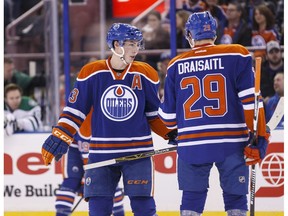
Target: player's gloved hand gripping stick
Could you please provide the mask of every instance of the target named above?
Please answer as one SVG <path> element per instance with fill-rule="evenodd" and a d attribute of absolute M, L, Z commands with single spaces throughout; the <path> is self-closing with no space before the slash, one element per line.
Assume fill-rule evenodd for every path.
<path fill-rule="evenodd" d="M 249 143 L 255 142 L 251 145 L 247 146 L 244 151 L 244 152 L 246 159 L 246 163 L 247 165 L 251 165 L 259 163 L 265 156 L 266 152 L 266 148 L 268 143 L 266 139 L 263 138 L 265 137 L 258 136 L 258 138 L 257 143 L 255 138 L 254 140 L 251 139 L 255 136 L 252 134 L 250 134 L 250 139 Z M 281 97 L 279 100 L 277 105 L 271 118 L 267 124 L 266 125 L 267 131 L 274 130 L 277 126 L 281 120 L 284 114 L 284 97 Z"/>
<path fill-rule="evenodd" d="M 49 165 L 55 156 L 55 161 L 59 161 L 63 154 L 67 153 L 69 145 L 71 144 L 73 140 L 73 136 L 69 131 L 64 128 L 60 126 L 55 126 L 52 131 L 52 134 L 47 138 L 42 146 L 42 157 L 44 161 L 45 165 Z"/>

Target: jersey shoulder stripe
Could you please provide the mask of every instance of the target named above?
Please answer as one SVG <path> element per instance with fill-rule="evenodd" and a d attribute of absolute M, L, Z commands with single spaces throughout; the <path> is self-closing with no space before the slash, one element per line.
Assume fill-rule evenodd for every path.
<path fill-rule="evenodd" d="M 79 73 L 77 80 L 82 80 L 86 79 L 92 75 L 93 74 L 98 72 L 102 72 L 103 70 L 107 71 L 109 70 L 108 68 L 105 60 L 98 60 L 93 62 L 92 62 L 85 65 L 83 67 Z"/>
<path fill-rule="evenodd" d="M 146 63 L 138 61 L 134 61 L 129 69 L 130 73 L 139 73 L 148 79 L 155 83 L 158 83 L 159 81 L 158 73 L 157 72 L 153 67 Z"/>
<path fill-rule="evenodd" d="M 219 44 L 221 45 L 216 45 L 193 48 L 192 50 L 183 53 L 177 56 L 170 61 L 168 68 L 178 61 L 193 58 L 201 58 L 217 56 L 222 57 L 220 56 L 225 56 L 238 55 L 244 57 L 251 57 L 251 55 L 247 49 L 243 46 L 238 44 Z"/>

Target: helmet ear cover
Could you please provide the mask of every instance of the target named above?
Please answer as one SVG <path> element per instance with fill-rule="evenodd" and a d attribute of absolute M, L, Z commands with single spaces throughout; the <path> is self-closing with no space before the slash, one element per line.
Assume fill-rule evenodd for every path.
<path fill-rule="evenodd" d="M 140 49 L 144 49 L 143 38 L 142 32 L 139 29 L 134 26 L 128 24 L 122 23 L 114 23 L 110 28 L 108 31 L 106 39 L 107 44 L 110 49 L 114 49 L 114 42 L 117 41 L 121 47 L 123 46 L 125 41 L 129 40 L 134 41 L 136 41 L 140 43 Z"/>
<path fill-rule="evenodd" d="M 198 40 L 209 39 L 213 39 L 216 37 L 216 33 L 217 25 L 216 21 L 208 11 L 204 11 L 206 12 L 199 12 L 191 14 L 188 19 L 185 26 L 186 36 L 187 41 L 189 37 L 197 41 Z"/>

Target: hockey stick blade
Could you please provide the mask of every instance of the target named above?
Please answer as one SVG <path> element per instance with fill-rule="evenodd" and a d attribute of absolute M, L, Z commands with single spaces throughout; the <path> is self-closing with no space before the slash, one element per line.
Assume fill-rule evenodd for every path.
<path fill-rule="evenodd" d="M 84 166 L 84 170 L 86 170 L 101 167 L 116 164 L 122 162 L 130 161 L 150 157 L 156 155 L 167 153 L 173 151 L 177 149 L 177 146 L 173 146 L 175 147 L 172 147 L 161 149 L 136 154 L 122 157 L 117 158 L 103 161 L 98 162 L 85 165 Z"/>
<path fill-rule="evenodd" d="M 274 130 L 278 125 L 282 118 L 284 114 L 284 97 L 281 97 L 272 116 L 268 123 L 267 122 L 267 126 L 268 126 L 270 130 Z"/>

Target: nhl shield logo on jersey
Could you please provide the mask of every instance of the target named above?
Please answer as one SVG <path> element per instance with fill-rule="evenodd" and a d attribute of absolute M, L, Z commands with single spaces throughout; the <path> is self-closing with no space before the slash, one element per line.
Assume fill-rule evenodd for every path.
<path fill-rule="evenodd" d="M 114 85 L 106 89 L 101 98 L 101 109 L 105 116 L 111 120 L 116 121 L 124 121 L 132 117 L 136 111 L 138 105 L 138 101 L 136 96 L 132 89 L 130 87 L 123 85 Z"/>

